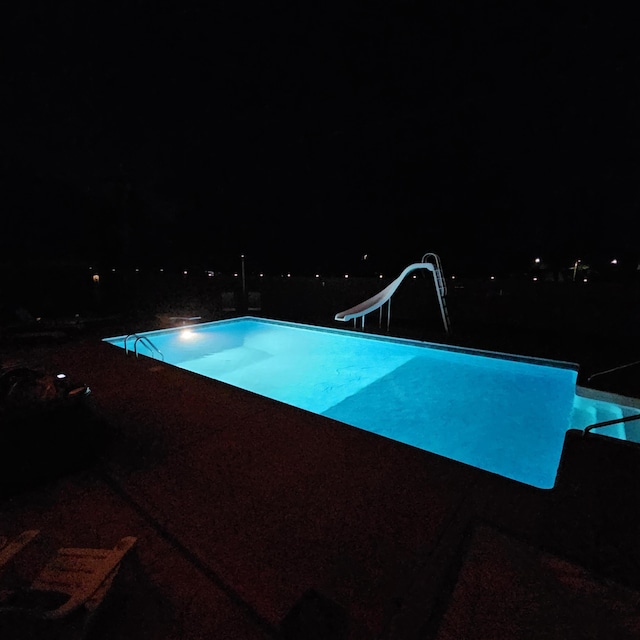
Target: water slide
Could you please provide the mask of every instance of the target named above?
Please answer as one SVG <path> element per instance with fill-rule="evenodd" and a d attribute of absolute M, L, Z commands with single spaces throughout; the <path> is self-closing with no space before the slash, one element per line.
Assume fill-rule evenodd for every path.
<path fill-rule="evenodd" d="M 359 317 L 364 328 L 364 319 L 366 315 L 380 308 L 380 325 L 382 318 L 382 307 L 387 302 L 387 329 L 390 322 L 390 308 L 391 298 L 405 278 L 411 273 L 417 270 L 427 270 L 433 273 L 438 299 L 446 333 L 450 334 L 450 325 L 444 297 L 446 293 L 446 288 L 439 257 L 431 253 L 424 255 L 421 262 L 408 265 L 394 281 L 377 294 L 357 305 L 335 315 L 335 320 L 345 322 L 353 319 L 355 324 Z"/>

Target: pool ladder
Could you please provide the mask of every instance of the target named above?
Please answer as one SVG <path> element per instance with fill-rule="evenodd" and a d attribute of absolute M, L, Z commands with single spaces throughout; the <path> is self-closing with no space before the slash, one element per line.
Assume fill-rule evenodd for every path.
<path fill-rule="evenodd" d="M 141 341 L 148 348 L 151 353 L 152 358 L 155 359 L 156 352 L 164 362 L 164 355 L 153 343 L 147 336 L 143 336 L 133 333 L 126 336 L 124 340 L 124 344 L 125 354 L 129 353 L 128 343 L 129 339 L 134 339 L 133 346 L 133 351 L 137 359 L 139 354 L 138 351 L 138 345 Z"/>

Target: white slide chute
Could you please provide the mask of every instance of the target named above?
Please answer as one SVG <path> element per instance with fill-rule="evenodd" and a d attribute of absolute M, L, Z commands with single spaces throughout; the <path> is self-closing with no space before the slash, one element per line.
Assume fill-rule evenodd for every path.
<path fill-rule="evenodd" d="M 351 308 L 336 314 L 334 320 L 345 322 L 353 319 L 355 326 L 359 317 L 364 328 L 364 320 L 366 315 L 378 309 L 380 310 L 380 326 L 382 322 L 382 307 L 387 302 L 387 330 L 390 323 L 390 308 L 391 298 L 407 275 L 416 270 L 427 270 L 433 273 L 437 296 L 446 333 L 450 335 L 451 329 L 445 300 L 446 286 L 439 257 L 432 253 L 427 253 L 423 257 L 421 262 L 408 265 L 399 276 L 380 292 L 363 302 Z"/>

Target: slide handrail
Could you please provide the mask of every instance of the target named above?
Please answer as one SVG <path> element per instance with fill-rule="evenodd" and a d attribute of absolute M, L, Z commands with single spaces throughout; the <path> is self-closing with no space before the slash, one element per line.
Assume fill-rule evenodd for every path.
<path fill-rule="evenodd" d="M 441 295 L 443 296 L 447 294 L 447 287 L 446 282 L 443 276 L 442 265 L 439 257 L 437 254 L 429 252 L 424 254 L 421 261 L 424 263 L 431 259 L 435 267 L 434 276 L 436 283 Z"/>

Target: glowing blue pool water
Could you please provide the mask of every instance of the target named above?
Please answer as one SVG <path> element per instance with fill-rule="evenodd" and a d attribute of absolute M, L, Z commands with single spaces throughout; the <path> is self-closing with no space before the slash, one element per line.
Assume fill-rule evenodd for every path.
<path fill-rule="evenodd" d="M 550 488 L 554 485 L 566 431 L 627 413 L 633 409 L 576 395 L 577 368 L 574 364 L 454 348 L 414 341 L 251 318 L 242 318 L 137 334 L 126 339 L 127 349 L 229 384 L 351 425 L 539 488 Z M 124 349 L 125 335 L 104 340 Z"/>

